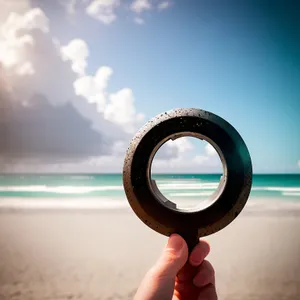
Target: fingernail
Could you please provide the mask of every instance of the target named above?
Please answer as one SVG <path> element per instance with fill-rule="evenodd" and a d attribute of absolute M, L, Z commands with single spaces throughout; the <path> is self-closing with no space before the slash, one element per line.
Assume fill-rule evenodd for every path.
<path fill-rule="evenodd" d="M 175 234 L 172 234 L 169 239 L 167 244 L 167 248 L 172 249 L 172 250 L 177 252 L 181 250 L 182 250 L 184 244 L 183 240 L 179 235 Z"/>

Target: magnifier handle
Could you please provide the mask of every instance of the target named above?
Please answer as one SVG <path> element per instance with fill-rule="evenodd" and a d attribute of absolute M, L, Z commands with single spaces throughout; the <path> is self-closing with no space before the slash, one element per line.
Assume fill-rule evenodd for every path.
<path fill-rule="evenodd" d="M 183 237 L 186 242 L 188 246 L 189 254 L 190 254 L 194 247 L 199 243 L 199 239 L 198 232 L 191 231 L 191 232 L 178 233 Z"/>

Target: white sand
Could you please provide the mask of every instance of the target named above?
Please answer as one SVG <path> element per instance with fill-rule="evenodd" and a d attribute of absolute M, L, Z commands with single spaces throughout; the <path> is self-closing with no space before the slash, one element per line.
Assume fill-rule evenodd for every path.
<path fill-rule="evenodd" d="M 0 212 L 0 300 L 9 299 L 36 300 L 89 299 L 132 299 L 135 290 L 146 271 L 155 261 L 166 241 L 166 237 L 160 235 L 147 228 L 131 211 L 119 210 L 120 211 L 72 212 Z M 292 215 L 287 213 L 282 216 L 277 215 L 249 214 L 245 211 L 230 225 L 223 230 L 207 238 L 211 244 L 212 250 L 209 259 L 215 267 L 219 299 L 224 300 L 300 300 L 300 219 L 298 214 Z"/>

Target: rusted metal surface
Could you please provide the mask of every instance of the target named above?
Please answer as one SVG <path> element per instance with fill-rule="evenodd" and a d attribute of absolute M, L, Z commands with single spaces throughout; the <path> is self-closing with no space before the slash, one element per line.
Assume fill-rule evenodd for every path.
<path fill-rule="evenodd" d="M 245 206 L 250 193 L 252 182 L 252 165 L 249 152 L 243 140 L 239 134 L 227 121 L 212 113 L 198 109 L 193 108 L 189 109 L 177 109 L 160 114 L 149 121 L 140 129 L 132 140 L 126 154 L 123 171 L 123 183 L 126 195 L 130 205 L 136 214 L 147 226 L 164 235 L 168 236 L 174 233 L 179 233 L 185 238 L 190 248 L 194 246 L 200 237 L 212 234 L 222 229 L 234 220 Z M 191 136 L 206 140 L 213 145 L 220 157 L 223 167 L 223 175 L 218 190 L 210 201 L 211 205 L 201 210 L 192 210 L 178 209 L 174 203 L 164 197 L 156 187 L 155 181 L 151 180 L 151 164 L 157 150 L 169 139 L 173 140 L 183 136 Z"/>

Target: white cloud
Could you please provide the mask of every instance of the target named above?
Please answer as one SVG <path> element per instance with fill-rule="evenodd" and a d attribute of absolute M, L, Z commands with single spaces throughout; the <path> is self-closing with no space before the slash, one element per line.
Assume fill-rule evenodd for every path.
<path fill-rule="evenodd" d="M 36 72 L 35 71 L 31 63 L 32 62 L 27 61 L 25 62 L 17 68 L 16 73 L 21 76 L 28 75 L 32 75 Z"/>
<path fill-rule="evenodd" d="M 128 144 L 127 143 L 123 141 L 118 141 L 118 140 L 114 142 L 112 149 L 112 155 L 115 156 L 121 156 L 123 157 L 125 153 L 128 146 Z"/>
<path fill-rule="evenodd" d="M 0 13 L 0 24 L 1 22 L 1 21 L 6 19 L 8 15 L 12 12 L 21 13 L 23 13 L 29 10 L 30 9 L 30 5 L 29 0 L 0 0 L 0 8 L 1 6 Z"/>
<path fill-rule="evenodd" d="M 59 2 L 64 8 L 65 6 L 66 12 L 70 15 L 71 15 L 75 14 L 77 2 L 77 0 L 59 0 Z"/>
<path fill-rule="evenodd" d="M 106 90 L 113 71 L 109 66 L 101 66 L 94 75 L 86 73 L 87 61 L 89 50 L 85 41 L 78 39 L 74 39 L 62 47 L 58 38 L 52 36 L 49 30 L 49 20 L 41 9 L 34 9 L 20 14 L 10 14 L 0 28 L 0 83 L 1 87 L 0 92 L 1 102 L 6 99 L 7 109 L 14 100 L 20 112 L 17 124 L 13 123 L 13 119 L 6 113 L 8 128 L 18 128 L 18 124 L 23 124 L 22 127 L 31 140 L 19 147 L 18 130 L 11 137 L 15 145 L 2 145 L 0 159 L 2 154 L 8 149 L 14 150 L 16 155 L 22 156 L 18 161 L 14 170 L 11 163 L 17 163 L 15 158 L 5 160 L 9 170 L 48 171 L 56 169 L 63 172 L 67 170 L 82 171 L 93 167 L 87 162 L 93 163 L 97 162 L 101 170 L 103 166 L 109 171 L 112 160 L 115 164 L 110 169 L 121 170 L 123 157 L 131 137 L 128 133 L 137 130 L 145 116 L 136 111 L 133 93 L 130 88 L 124 88 L 110 95 Z M 36 160 L 26 156 L 35 154 Z M 29 119 L 35 119 L 34 126 L 30 127 L 32 123 Z M 1 109 L 1 120 L 4 125 L 3 113 Z M 81 144 L 79 140 L 87 140 Z M 4 90 L 10 93 L 5 95 Z M 42 126 L 45 121 L 48 125 Z M 78 142 L 78 147 L 73 144 Z M 37 94 L 44 97 L 36 97 Z M 12 22 L 15 18 L 16 23 Z"/>
<path fill-rule="evenodd" d="M 0 23 L 0 84 L 0 97 L 7 100 L 8 107 L 14 101 L 19 112 L 17 124 L 13 124 L 13 119 L 6 115 L 9 128 L 17 128 L 14 134 L 14 145 L 2 145 L 2 149 L 5 153 L 5 147 L 11 147 L 15 154 L 21 156 L 14 171 L 47 171 L 56 170 L 61 172 L 92 170 L 94 165 L 98 166 L 98 170 L 113 171 L 120 171 L 122 167 L 124 154 L 132 135 L 138 128 L 144 120 L 144 115 L 136 110 L 134 94 L 131 88 L 122 88 L 113 93 L 108 93 L 107 89 L 113 70 L 107 66 L 100 67 L 95 74 L 87 74 L 87 60 L 89 53 L 88 46 L 84 40 L 75 39 L 62 46 L 58 38 L 51 36 L 49 20 L 41 8 L 35 8 L 24 12 L 12 13 L 8 14 L 5 22 Z M 183 164 L 181 154 L 188 152 L 192 147 L 188 141 L 178 139 L 174 141 L 166 156 L 173 157 L 174 166 Z M 20 132 L 18 128 L 22 128 L 21 138 L 25 134 L 29 137 L 28 141 L 20 146 Z M 14 158 L 5 160 L 8 170 L 11 170 Z M 116 1 L 96 1 L 101 6 L 116 3 Z M 26 159 L 24 154 L 35 155 Z M 9 96 L 5 95 L 4 90 L 8 91 Z"/>
<path fill-rule="evenodd" d="M 189 157 L 189 155 L 183 155 L 179 154 L 179 156 L 168 159 L 153 159 L 152 170 L 155 173 L 163 172 L 178 173 L 187 173 L 191 172 L 198 173 L 217 173 L 222 172 L 222 168 L 220 162 L 211 160 L 211 158 L 205 155 L 197 155 L 193 157 Z"/>
<path fill-rule="evenodd" d="M 134 99 L 132 90 L 128 88 L 124 88 L 115 93 L 110 95 L 109 100 L 110 100 L 104 111 L 104 118 L 118 124 L 122 125 L 126 132 L 133 133 L 137 128 L 137 124 L 144 120 L 144 115 L 136 112 L 135 106 L 134 104 L 135 100 Z"/>
<path fill-rule="evenodd" d="M 158 10 L 160 10 L 161 11 L 166 9 L 169 8 L 170 4 L 170 2 L 168 1 L 164 1 L 158 4 Z"/>
<path fill-rule="evenodd" d="M 99 68 L 94 76 L 84 76 L 79 78 L 75 80 L 74 84 L 75 94 L 83 97 L 90 103 L 96 103 L 98 112 L 104 112 L 106 105 L 106 98 L 107 96 L 105 90 L 108 84 L 110 78 L 113 73 L 113 71 L 110 67 L 104 66 Z"/>
<path fill-rule="evenodd" d="M 205 151 L 208 156 L 214 156 L 218 155 L 218 154 L 213 146 L 209 143 L 207 143 L 207 145 L 205 147 Z"/>
<path fill-rule="evenodd" d="M 89 55 L 89 50 L 87 45 L 85 41 L 81 39 L 72 39 L 74 40 L 70 41 L 68 45 L 61 47 L 61 51 L 63 60 L 71 60 L 72 64 L 72 70 L 80 75 L 84 75 L 85 74 L 85 70 L 87 66 L 87 58 Z"/>
<path fill-rule="evenodd" d="M 174 140 L 169 140 L 164 144 L 161 147 L 157 152 L 154 159 L 152 164 L 152 168 L 153 172 L 159 172 L 163 170 L 172 170 L 172 171 L 176 170 L 180 172 L 179 169 L 183 167 L 187 163 L 191 160 L 188 157 L 189 153 L 194 150 L 194 146 L 191 142 L 189 137 L 181 137 Z"/>
<path fill-rule="evenodd" d="M 120 1 L 118 0 L 95 0 L 90 3 L 90 4 L 86 9 L 86 13 L 92 17 L 97 19 L 104 23 L 105 24 L 109 24 L 115 21 L 117 17 L 115 11 L 118 7 L 120 5 Z"/>
<path fill-rule="evenodd" d="M 138 14 L 144 12 L 142 11 L 150 10 L 152 8 L 151 4 L 149 0 L 135 0 L 131 3 L 130 8 L 131 10 Z"/>
<path fill-rule="evenodd" d="M 6 68 L 15 68 L 18 73 L 24 73 L 24 71 L 29 71 L 28 67 L 30 62 L 24 67 L 24 61 L 26 58 L 26 53 L 30 47 L 34 45 L 34 39 L 31 33 L 32 29 L 37 29 L 45 33 L 49 31 L 49 21 L 42 10 L 38 8 L 34 8 L 23 14 L 19 14 L 12 11 L 8 16 L 7 20 L 2 25 L 0 29 L 0 63 Z M 33 69 L 32 64 L 31 66 L 31 72 Z"/>
<path fill-rule="evenodd" d="M 139 17 L 135 17 L 134 20 L 134 22 L 140 25 L 144 24 L 145 23 L 144 19 L 143 19 Z"/>
<path fill-rule="evenodd" d="M 205 155 L 197 155 L 191 160 L 194 162 L 199 165 L 210 167 L 216 167 L 220 166 L 221 162 L 217 152 L 213 146 L 209 143 L 208 142 L 204 148 L 205 152 Z"/>
<path fill-rule="evenodd" d="M 32 46 L 34 43 L 33 37 L 27 34 L 15 39 L 16 38 L 9 39 L 3 38 L 0 42 L 0 61 L 2 65 L 6 68 L 11 68 L 20 66 L 23 63 L 25 52 L 28 46 Z"/>
<path fill-rule="evenodd" d="M 103 113 L 105 119 L 122 126 L 123 130 L 131 133 L 135 131 L 137 127 L 144 119 L 144 115 L 136 112 L 135 106 L 135 102 L 132 90 L 129 88 L 124 88 L 115 93 L 109 95 L 106 90 L 110 78 L 114 71 L 110 67 L 104 66 L 99 68 L 95 75 L 96 76 L 84 76 L 75 80 L 74 84 L 75 94 L 83 97 L 90 103 L 96 103 L 98 112 Z"/>
<path fill-rule="evenodd" d="M 63 62 L 61 58 L 57 41 L 55 44 L 49 29 L 49 20 L 43 11 L 39 8 L 34 8 L 22 14 L 11 12 L 0 28 L 0 63 L 4 69 L 6 78 L 10 87 L 14 94 L 13 98 L 17 101 L 25 102 L 37 93 L 44 94 L 51 103 L 62 103 L 75 96 L 72 84 L 76 77 L 72 71 L 68 62 Z"/>
<path fill-rule="evenodd" d="M 168 146 L 172 148 L 173 147 L 177 148 L 179 153 L 184 153 L 188 151 L 190 151 L 194 149 L 194 146 L 190 141 L 188 137 L 182 137 L 174 140 L 170 140 L 165 144 Z"/>
<path fill-rule="evenodd" d="M 298 162 L 298 166 L 300 169 L 300 159 Z"/>
<path fill-rule="evenodd" d="M 10 38 L 14 38 L 16 39 L 21 30 L 27 30 L 29 31 L 34 29 L 38 29 L 44 32 L 49 32 L 49 20 L 44 13 L 40 8 L 34 8 L 22 15 L 14 12 L 10 13 L 6 21 L 2 26 L 1 30 L 2 36 L 8 39 Z"/>
<path fill-rule="evenodd" d="M 193 157 L 189 157 L 188 155 L 179 155 L 170 159 L 154 159 L 152 166 L 153 173 L 165 172 L 178 173 L 190 172 L 199 173 L 217 173 L 222 172 L 222 167 L 219 161 L 212 160 L 211 158 L 205 155 L 197 155 Z"/>
<path fill-rule="evenodd" d="M 197 155 L 193 158 L 193 162 L 197 163 L 195 164 L 199 164 L 201 165 L 205 163 L 209 160 L 209 157 L 204 155 Z"/>
<path fill-rule="evenodd" d="M 98 20 L 107 25 L 113 23 L 117 18 L 117 11 L 120 7 L 122 8 L 121 4 L 124 4 L 119 0 L 93 0 L 85 9 L 86 13 L 90 16 Z M 140 25 L 145 23 L 145 20 L 139 16 L 144 12 L 151 10 L 154 8 L 160 11 L 167 9 L 171 5 L 171 1 L 167 1 L 157 2 L 157 0 L 155 5 L 153 5 L 150 0 L 131 0 L 129 8 L 135 15 L 133 19 L 135 23 Z M 76 0 L 70 0 L 65 6 L 68 14 L 74 14 L 74 8 L 76 5 Z M 128 6 L 123 5 L 123 9 Z M 86 0 L 82 3 L 87 2 Z"/>
<path fill-rule="evenodd" d="M 215 173 L 222 172 L 222 166 L 221 162 L 217 153 L 211 145 L 207 143 L 207 144 L 204 148 L 204 153 L 198 153 L 198 150 L 191 141 L 192 139 L 189 137 L 183 137 L 177 139 L 173 141 L 171 140 L 165 143 L 158 151 L 153 162 L 152 169 L 154 173 L 159 172 L 165 172 L 167 169 L 167 172 L 179 173 L 186 172 L 193 172 L 197 173 L 201 172 L 206 173 Z M 160 151 L 164 150 L 164 154 L 160 156 Z"/>

